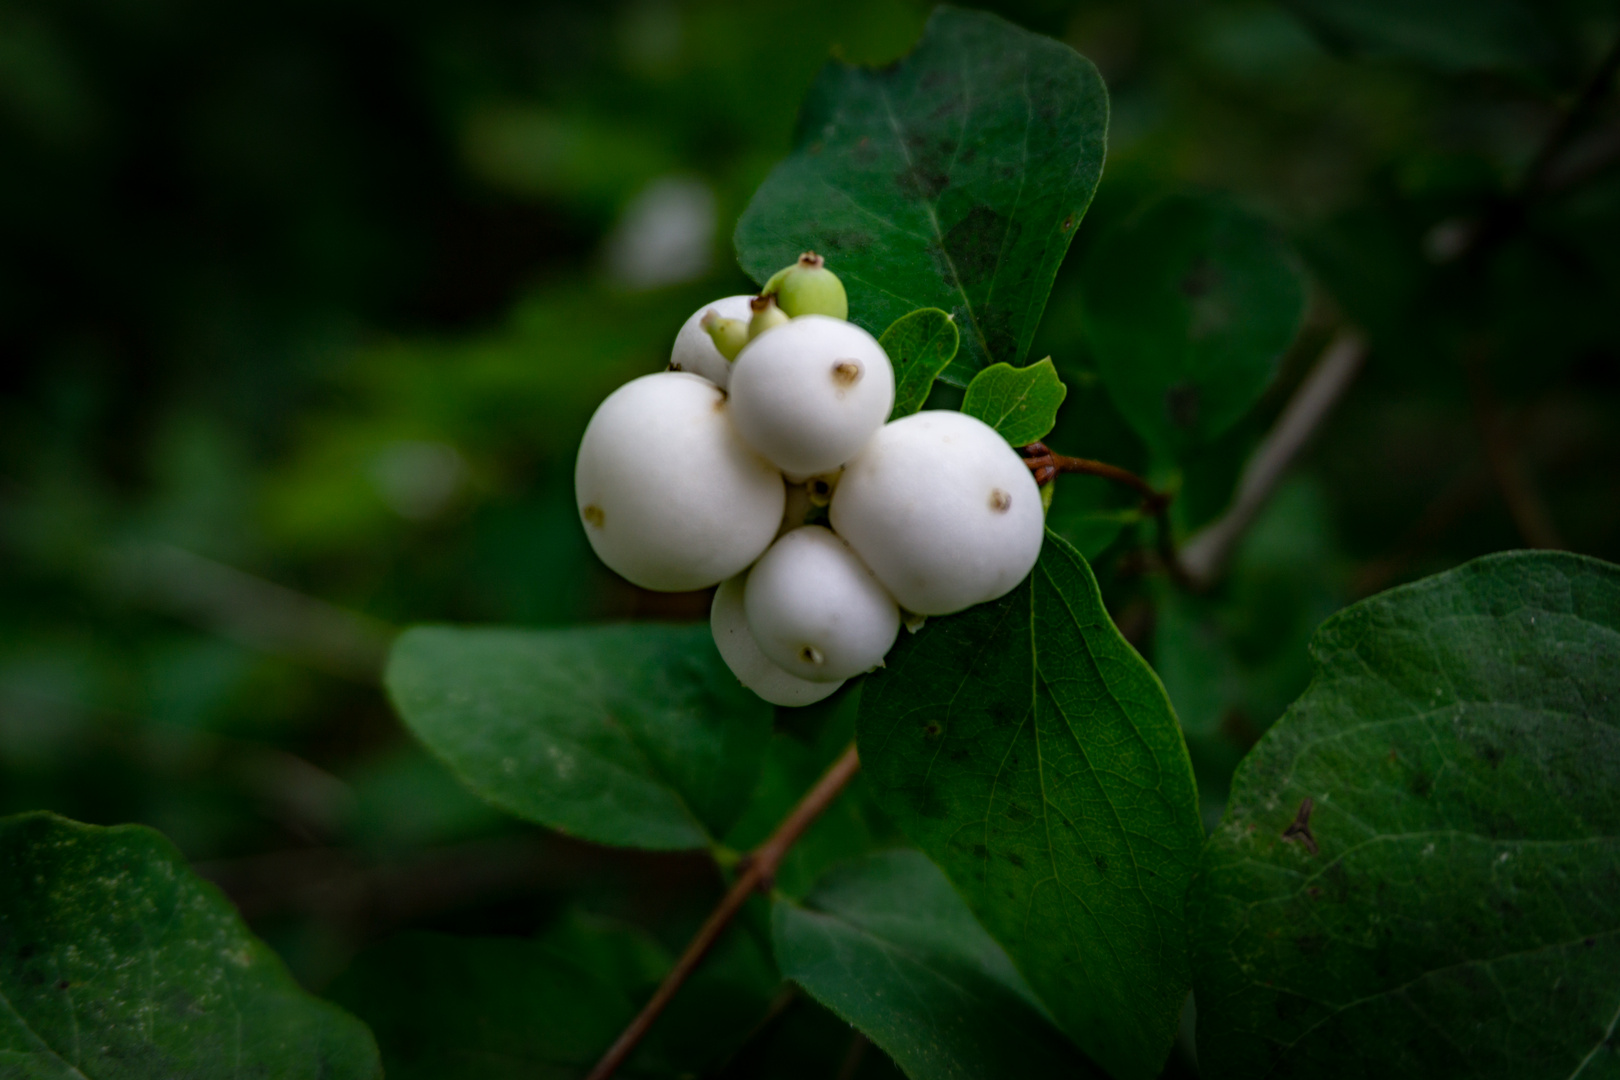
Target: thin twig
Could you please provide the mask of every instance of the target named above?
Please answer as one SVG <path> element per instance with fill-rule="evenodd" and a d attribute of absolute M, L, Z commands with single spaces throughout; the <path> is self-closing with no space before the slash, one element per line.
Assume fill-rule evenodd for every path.
<path fill-rule="evenodd" d="M 1518 181 L 1508 193 L 1496 200 L 1483 217 L 1471 224 L 1462 223 L 1463 234 L 1440 252 L 1439 261 L 1450 262 L 1466 256 L 1476 265 L 1493 249 L 1513 234 L 1523 222 L 1531 203 L 1546 191 L 1570 186 L 1567 178 L 1557 178 L 1553 167 L 1573 137 L 1592 117 L 1620 71 L 1620 37 L 1617 38 L 1581 91 L 1552 128 Z"/>
<path fill-rule="evenodd" d="M 1181 563 L 1191 582 L 1198 587 L 1207 587 L 1220 577 L 1237 543 L 1274 493 L 1283 475 L 1351 384 L 1365 359 L 1366 343 L 1359 331 L 1348 327 L 1335 337 L 1285 407 L 1275 424 L 1250 458 L 1240 478 L 1232 505 L 1222 517 L 1190 539 L 1180 550 Z"/>
<path fill-rule="evenodd" d="M 623 1064 L 738 912 L 755 892 L 767 892 L 772 888 L 777 868 L 791 847 L 838 796 L 861 767 L 856 746 L 852 743 L 777 827 L 775 831 L 740 863 L 738 876 L 644 1008 L 626 1028 L 589 1074 L 586 1080 L 606 1080 Z"/>
<path fill-rule="evenodd" d="M 1096 460 L 1057 454 L 1039 441 L 1019 448 L 1019 452 L 1041 486 L 1051 482 L 1060 472 L 1097 476 L 1128 486 L 1143 496 L 1140 513 L 1156 518 L 1156 549 L 1164 568 L 1178 584 L 1187 585 L 1189 580 L 1178 556 L 1168 512 L 1174 497 L 1171 493 L 1160 491 L 1139 475 L 1118 466 Z"/>

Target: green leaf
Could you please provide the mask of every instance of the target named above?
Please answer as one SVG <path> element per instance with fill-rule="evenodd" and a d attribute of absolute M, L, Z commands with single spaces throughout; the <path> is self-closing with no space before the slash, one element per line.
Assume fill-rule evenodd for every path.
<path fill-rule="evenodd" d="M 959 349 L 959 333 L 952 316 L 936 308 L 924 308 L 903 316 L 892 323 L 878 340 L 894 366 L 896 387 L 895 402 L 889 418 L 894 419 L 917 412 L 923 406 L 935 381 L 951 362 Z"/>
<path fill-rule="evenodd" d="M 771 727 L 771 708 L 736 682 L 715 651 L 707 626 L 643 625 L 541 631 L 420 627 L 401 635 L 391 654 L 385 681 L 395 706 L 413 732 L 480 796 L 519 817 L 595 842 L 655 849 L 707 847 L 735 821 L 757 780 Z"/>
<path fill-rule="evenodd" d="M 1551 38 L 1530 8 L 1517 0 L 1290 0 L 1290 6 L 1330 44 L 1341 50 L 1373 58 L 1411 61 L 1447 72 L 1522 70 L 1547 65 L 1555 52 Z"/>
<path fill-rule="evenodd" d="M 1499 554 L 1356 604 L 1324 623 L 1312 643 L 1315 681 L 1238 769 L 1226 818 L 1208 843 L 1192 898 L 1200 1065 L 1210 1077 L 1477 1077 L 1594 1079 L 1620 1074 L 1615 1042 L 1620 986 L 1620 568 L 1571 554 Z M 1309 835 L 1285 836 L 1310 799 Z"/>
<path fill-rule="evenodd" d="M 1090 252 L 1083 268 L 1085 331 L 1101 377 L 1118 410 L 1148 443 L 1162 452 L 1179 455 L 1205 444 L 1232 426 L 1252 407 L 1276 374 L 1280 358 L 1297 333 L 1305 308 L 1305 283 L 1293 252 L 1265 222 L 1222 202 L 1186 196 L 1162 200 L 1107 233 Z"/>
<path fill-rule="evenodd" d="M 819 251 L 847 286 L 852 319 L 875 334 L 915 308 L 937 307 L 952 313 L 963 333 L 962 351 L 944 372 L 946 381 L 964 387 L 978 370 L 995 361 L 1018 363 L 1027 352 L 1056 272 L 1101 176 L 1108 120 L 1107 92 L 1094 66 L 1068 47 L 985 13 L 940 7 L 930 19 L 917 49 L 900 64 L 874 71 L 834 62 L 825 67 L 804 103 L 794 151 L 762 184 L 739 221 L 734 239 L 742 268 L 762 282 L 805 250 Z"/>
<path fill-rule="evenodd" d="M 1040 560 L 1028 580 L 1001 600 L 929 622 L 916 636 L 907 635 L 864 687 L 858 737 L 865 770 L 882 806 L 908 836 L 937 862 L 1043 1000 L 1062 1029 L 1111 1074 L 1124 1078 L 1154 1077 L 1168 1052 L 1189 982 L 1182 903 L 1202 839 L 1193 775 L 1173 712 L 1157 678 L 1111 623 L 1088 565 L 1065 541 L 1049 533 Z"/>
<path fill-rule="evenodd" d="M 21 1078 L 141 1078 L 271 1076 L 370 1080 L 381 1076 L 376 1047 L 365 1026 L 338 1008 L 301 991 L 278 958 L 246 929 L 226 898 L 191 872 L 181 854 L 162 835 L 141 826 L 94 827 L 41 812 L 0 819 L 0 1075 Z"/>
<path fill-rule="evenodd" d="M 1054 1027 L 1004 953 L 984 931 L 940 871 L 918 852 L 904 850 L 872 855 L 837 868 L 822 878 L 801 906 L 783 900 L 773 907 L 773 940 L 782 972 L 889 1053 L 912 1080 L 1015 1076 L 1060 1077 L 1104 1077 Z"/>
<path fill-rule="evenodd" d="M 1068 392 L 1049 357 L 1033 365 L 1017 369 L 1007 364 L 996 364 L 980 372 L 968 386 L 961 411 L 982 420 L 997 430 L 1014 446 L 1023 446 L 1041 439 L 1051 431 L 1056 422 L 1057 412 Z"/>

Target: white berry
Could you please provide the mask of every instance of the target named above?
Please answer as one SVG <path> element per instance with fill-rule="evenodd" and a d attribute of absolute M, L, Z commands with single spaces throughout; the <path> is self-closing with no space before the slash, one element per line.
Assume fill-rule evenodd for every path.
<path fill-rule="evenodd" d="M 594 413 L 580 445 L 575 472 L 576 501 L 591 545 L 603 562 L 636 585 L 659 591 L 683 591 L 707 587 L 735 575 L 759 557 L 773 539 L 784 513 L 785 489 L 780 473 L 739 439 L 728 417 L 727 395 L 708 380 L 689 373 L 665 372 L 634 379 L 611 394 Z"/>
<path fill-rule="evenodd" d="M 704 377 L 723 389 L 728 388 L 732 365 L 718 350 L 713 339 L 701 324 L 703 316 L 713 309 L 721 318 L 736 319 L 747 325 L 752 315 L 750 304 L 753 296 L 741 295 L 723 298 L 703 306 L 689 317 L 678 332 L 672 351 L 670 363 L 671 370 L 684 371 Z"/>
<path fill-rule="evenodd" d="M 832 471 L 853 457 L 886 419 L 894 401 L 894 374 L 888 357 L 872 335 L 851 323 L 821 315 L 805 315 L 768 331 L 750 342 L 734 361 L 729 388 L 733 401 L 733 420 L 745 440 L 793 478 Z"/>
<path fill-rule="evenodd" d="M 793 675 L 774 664 L 762 653 L 747 623 L 744 605 L 745 576 L 739 575 L 722 583 L 716 592 L 711 607 L 710 620 L 713 637 L 723 660 L 743 685 L 771 704 L 787 706 L 807 705 L 826 698 L 842 685 L 842 681 L 814 682 Z"/>
<path fill-rule="evenodd" d="M 829 507 L 830 522 L 906 610 L 924 615 L 946 615 L 1002 596 L 1024 579 L 1038 558 L 1045 531 L 1040 491 L 1022 457 L 993 429 L 978 419 L 953 411 L 923 411 L 885 425 L 845 470 Z"/>
<path fill-rule="evenodd" d="M 791 674 L 813 681 L 840 681 L 878 666 L 896 638 L 900 615 L 895 602 L 846 543 L 822 526 L 807 526 L 785 534 L 774 543 L 749 574 L 744 599 L 747 622 L 764 656 Z"/>

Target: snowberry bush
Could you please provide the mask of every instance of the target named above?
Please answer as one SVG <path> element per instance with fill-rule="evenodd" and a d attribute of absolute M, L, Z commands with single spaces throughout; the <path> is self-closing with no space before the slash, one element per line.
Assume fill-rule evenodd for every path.
<path fill-rule="evenodd" d="M 1231 1078 L 1485 1077 L 1586 1080 L 1620 1075 L 1620 567 L 1562 552 L 1504 552 L 1363 600 L 1326 619 L 1310 642 L 1314 681 L 1250 748 L 1225 791 L 1198 790 L 1189 745 L 1204 727 L 1253 722 L 1235 711 L 1176 716 L 1160 674 L 1186 703 L 1219 702 L 1242 667 L 1206 644 L 1207 608 L 1232 548 L 1365 346 L 1354 326 L 1317 327 L 1327 345 L 1242 472 L 1200 510 L 1181 494 L 1242 434 L 1302 327 L 1309 284 L 1277 228 L 1225 200 L 1185 193 L 1154 202 L 1093 243 L 1077 276 L 1087 355 L 1030 361 L 1048 292 L 1102 175 L 1109 102 L 1096 68 L 1068 47 L 980 13 L 940 8 L 911 57 L 882 71 L 829 64 L 805 102 L 796 149 L 765 180 L 736 226 L 737 258 L 759 291 L 714 300 L 674 326 L 668 364 L 609 393 L 582 434 L 574 474 L 580 527 L 603 564 L 647 591 L 713 590 L 707 626 L 653 621 L 550 629 L 415 627 L 393 645 L 386 686 L 408 728 L 474 792 L 512 815 L 583 842 L 711 857 L 719 899 L 679 959 L 643 936 L 580 923 L 535 941 L 412 934 L 364 953 L 332 990 L 360 1018 L 311 997 L 150 829 L 97 829 L 38 814 L 0 820 L 0 1076 L 289 1076 L 371 1080 L 381 1068 L 368 1020 L 404 1076 L 745 1074 L 746 1048 L 807 997 L 849 1024 L 912 1079 L 1099 1077 L 1149 1080 L 1166 1067 Z M 1107 610 L 1089 558 L 1107 550 L 1114 573 L 1144 576 L 1152 613 L 1119 617 L 1162 646 L 1151 668 Z M 1144 450 L 1142 472 L 1076 455 L 1102 394 Z M 1262 618 L 1245 642 L 1279 632 Z"/>

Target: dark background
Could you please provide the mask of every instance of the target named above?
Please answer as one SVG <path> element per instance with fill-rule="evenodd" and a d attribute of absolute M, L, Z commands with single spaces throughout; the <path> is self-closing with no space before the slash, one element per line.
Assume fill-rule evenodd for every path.
<path fill-rule="evenodd" d="M 594 404 L 624 379 L 661 366 L 678 323 L 705 301 L 749 288 L 729 255 L 730 224 L 789 141 L 798 100 L 828 53 L 867 63 L 897 59 L 917 37 L 927 8 L 901 0 L 631 3 L 117 0 L 3 0 L 0 20 L 0 814 L 43 807 L 89 822 L 153 824 L 224 888 L 306 984 L 322 989 L 364 945 L 405 928 L 536 934 L 585 912 L 629 919 L 676 946 L 718 888 L 706 858 L 640 856 L 579 845 L 514 824 L 473 800 L 406 738 L 375 683 L 392 628 L 422 620 L 556 625 L 621 617 L 702 618 L 707 599 L 637 593 L 598 566 L 579 533 L 569 487 L 573 448 Z M 1092 57 L 1113 94 L 1108 165 L 1035 349 L 1053 355 L 1071 388 L 1053 448 L 1117 462 L 1181 487 L 1177 526 L 1187 534 L 1223 508 L 1237 470 L 1337 326 L 1360 325 L 1371 345 L 1365 369 L 1210 597 L 1178 598 L 1137 554 L 1148 535 L 1128 528 L 1094 560 L 1116 619 L 1164 675 L 1187 728 L 1212 822 L 1231 766 L 1310 677 L 1303 644 L 1320 618 L 1353 599 L 1497 549 L 1535 545 L 1620 557 L 1620 120 L 1611 77 L 1583 98 L 1620 28 L 1612 3 L 1541 3 L 1494 31 L 1465 3 L 1439 35 L 1390 16 L 1371 30 L 1341 16 L 1384 5 L 1172 1 L 1075 4 L 1035 1 L 995 9 Z M 1090 375 L 1077 309 L 1078 263 L 1098 235 L 1155 196 L 1215 192 L 1271 220 L 1293 242 L 1312 281 L 1310 315 L 1273 388 L 1251 417 L 1180 474 L 1149 458 Z M 836 1075 L 848 1032 L 801 1001 L 799 1049 L 751 1042 L 748 1074 Z M 1062 480 L 1058 508 L 1126 507 L 1131 497 L 1084 478 Z"/>

